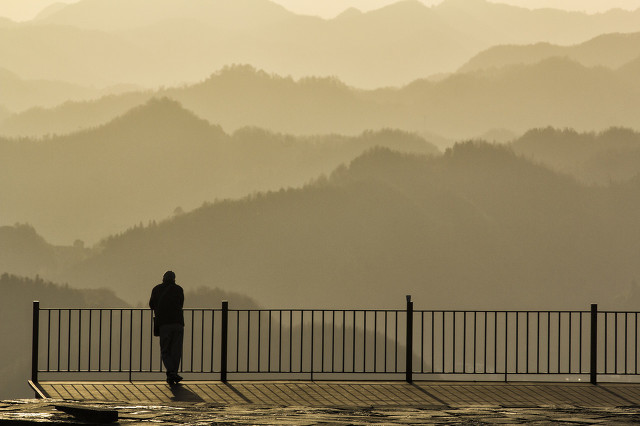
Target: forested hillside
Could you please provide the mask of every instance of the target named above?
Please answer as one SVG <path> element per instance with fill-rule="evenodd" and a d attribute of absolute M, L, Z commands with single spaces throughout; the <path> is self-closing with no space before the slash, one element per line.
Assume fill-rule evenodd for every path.
<path fill-rule="evenodd" d="M 191 210 L 204 202 L 223 198 L 244 196 L 253 192 L 299 186 L 354 158 L 369 147 L 381 145 L 408 152 L 438 153 L 434 146 L 416 135 L 398 131 L 365 132 L 353 137 L 334 135 L 295 137 L 247 127 L 230 134 L 187 111 L 176 102 L 166 99 L 156 99 L 134 109 L 105 125 L 69 135 L 41 139 L 0 139 L 0 215 L 10 223 L 29 222 L 50 242 L 68 245 L 77 239 L 93 243 L 104 236 L 121 231 L 134 224 L 170 217 L 176 209 Z"/>
<path fill-rule="evenodd" d="M 541 128 L 530 130 L 521 137 L 515 140 L 512 145 L 515 152 L 533 160 L 541 162 L 559 171 L 571 174 L 586 183 L 605 185 L 614 182 L 626 182 L 640 174 L 640 133 L 628 128 L 611 128 L 601 132 L 580 133 L 572 129 Z"/>
<path fill-rule="evenodd" d="M 187 286 L 206 285 L 237 290 L 268 306 L 393 306 L 409 293 L 424 307 L 521 308 L 581 308 L 594 301 L 610 307 L 625 295 L 640 272 L 632 254 L 637 253 L 640 237 L 636 222 L 640 209 L 639 180 L 604 188 L 592 188 L 515 155 L 509 148 L 477 143 L 458 144 L 441 157 L 431 158 L 375 149 L 334 172 L 329 179 L 321 179 L 303 188 L 258 194 L 238 201 L 215 202 L 170 220 L 147 227 L 139 227 L 103 241 L 101 252 L 63 275 L 70 283 L 89 282 L 96 286 L 106 285 L 105 273 L 134 298 L 142 298 L 147 290 L 140 286 L 143 277 L 169 263 L 182 272 Z"/>

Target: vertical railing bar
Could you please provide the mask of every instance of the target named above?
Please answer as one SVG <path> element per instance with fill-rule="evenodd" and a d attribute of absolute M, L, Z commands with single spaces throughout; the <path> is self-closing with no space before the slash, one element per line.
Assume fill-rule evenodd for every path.
<path fill-rule="evenodd" d="M 526 314 L 526 346 L 525 344 L 526 350 L 526 355 L 525 359 L 526 363 L 526 368 L 525 370 L 528 375 L 529 371 L 529 367 L 530 347 L 529 348 L 530 342 L 530 312 L 527 311 Z"/>
<path fill-rule="evenodd" d="M 250 358 L 251 328 L 251 311 L 248 309 L 246 310 L 247 314 L 247 347 L 246 368 L 246 372 L 250 372 L 251 371 L 250 366 Z"/>
<path fill-rule="evenodd" d="M 98 353 L 98 371 L 101 372 L 102 370 L 102 342 L 103 320 L 103 309 L 99 309 L 99 332 Z"/>
<path fill-rule="evenodd" d="M 40 301 L 32 301 L 32 338 L 31 371 L 31 380 L 34 384 L 38 382 L 39 363 L 39 346 L 40 324 Z M 37 391 L 35 397 L 39 399 L 39 394 Z"/>
<path fill-rule="evenodd" d="M 413 337 L 414 333 L 413 322 L 414 317 L 413 312 L 413 303 L 411 300 L 411 295 L 407 295 L 406 298 L 407 303 L 406 306 L 406 332 L 405 343 L 406 347 L 405 372 L 405 378 L 406 382 L 411 383 L 413 382 Z"/>
<path fill-rule="evenodd" d="M 61 347 L 61 317 L 62 309 L 57 309 L 58 319 L 57 340 L 57 370 L 59 373 L 60 369 L 60 360 L 61 350 L 60 345 Z"/>
<path fill-rule="evenodd" d="M 356 312 L 357 311 L 353 310 L 353 328 L 352 339 L 353 337 L 352 346 L 352 372 L 355 372 L 356 350 Z"/>
<path fill-rule="evenodd" d="M 447 315 L 446 311 L 442 311 L 442 374 L 446 373 L 446 368 L 445 357 L 446 353 L 445 352 L 447 339 L 445 333 L 445 324 L 447 321 Z"/>
<path fill-rule="evenodd" d="M 342 314 L 342 365 L 342 371 L 344 374 L 345 370 L 345 347 L 346 339 L 345 341 L 346 327 L 346 313 L 343 309 Z"/>
<path fill-rule="evenodd" d="M 466 373 L 466 359 L 467 353 L 466 355 L 467 331 L 467 311 L 464 311 L 463 316 L 463 357 L 462 359 L 463 373 Z"/>
<path fill-rule="evenodd" d="M 487 373 L 487 344 L 488 340 L 487 329 L 487 323 L 488 315 L 487 311 L 484 311 L 484 324 L 483 329 L 484 327 L 483 342 L 484 342 L 483 347 L 484 356 L 483 363 L 483 373 Z"/>
<path fill-rule="evenodd" d="M 195 321 L 194 317 L 195 311 L 191 309 L 191 324 L 190 322 L 191 328 L 190 350 L 190 363 L 189 367 L 191 372 L 195 371 L 193 367 L 194 351 L 194 339 L 195 325 Z M 184 362 L 182 366 L 184 370 Z"/>
<path fill-rule="evenodd" d="M 113 347 L 112 349 L 113 343 L 113 310 L 109 308 L 109 348 L 108 367 L 108 371 L 112 371 L 112 353 Z"/>
<path fill-rule="evenodd" d="M 68 351 L 67 358 L 67 371 L 71 371 L 70 367 L 71 359 L 70 353 L 71 349 L 71 316 L 72 310 L 68 308 L 68 338 L 67 347 Z"/>
<path fill-rule="evenodd" d="M 240 355 L 240 310 L 236 310 L 236 354 L 235 358 L 236 372 L 241 372 L 239 363 Z"/>
<path fill-rule="evenodd" d="M 457 327 L 456 320 L 456 312 L 452 311 L 453 336 L 452 345 L 452 355 L 453 359 L 452 366 L 452 370 L 455 375 L 456 371 L 456 325 Z"/>
<path fill-rule="evenodd" d="M 568 312 L 569 319 L 568 340 L 568 374 L 571 374 L 571 367 L 572 345 L 572 312 Z"/>
<path fill-rule="evenodd" d="M 598 339 L 598 313 L 597 304 L 591 304 L 590 309 L 590 382 L 593 386 L 597 384 L 597 371 Z M 606 353 L 606 336 L 605 338 L 605 355 Z M 606 320 L 606 313 L 605 315 L 605 322 Z M 606 370 L 606 363 L 605 368 Z"/>
<path fill-rule="evenodd" d="M 583 371 L 582 355 L 583 349 L 583 313 L 581 310 L 579 313 L 579 363 L 578 372 L 581 374 Z"/>
<path fill-rule="evenodd" d="M 395 333 L 394 337 L 395 343 L 395 350 L 394 359 L 395 365 L 394 372 L 397 373 L 398 371 L 398 312 L 396 309 L 395 314 Z"/>
<path fill-rule="evenodd" d="M 325 371 L 325 311 L 324 309 L 320 312 L 322 312 L 322 323 L 321 330 L 322 334 L 321 339 L 321 367 L 320 371 L 323 372 Z"/>
<path fill-rule="evenodd" d="M 384 334 L 384 372 L 387 372 L 388 364 L 388 349 L 387 345 L 388 341 L 388 331 L 387 333 L 388 327 L 388 312 L 386 309 L 384 312 L 384 327 L 385 325 Z"/>
<path fill-rule="evenodd" d="M 261 371 L 261 350 L 262 352 L 261 345 L 261 320 L 262 312 L 263 311 L 259 310 L 257 311 L 258 317 L 258 328 L 257 335 L 258 333 L 257 350 L 258 357 L 257 361 L 258 365 L 257 367 L 257 371 Z"/>
<path fill-rule="evenodd" d="M 228 301 L 224 300 L 221 303 L 221 337 L 220 346 L 221 344 L 220 353 L 221 358 L 220 371 L 220 378 L 221 382 L 226 383 L 227 381 L 228 359 Z"/>
<path fill-rule="evenodd" d="M 634 372 L 637 376 L 638 372 L 638 312 L 634 312 L 635 318 L 634 325 L 635 329 L 634 333 L 635 339 L 634 337 L 635 343 L 635 370 Z"/>
<path fill-rule="evenodd" d="M 613 313 L 614 317 L 614 374 L 618 374 L 618 313 Z"/>
<path fill-rule="evenodd" d="M 519 320 L 520 312 L 515 312 L 516 321 L 515 322 L 515 373 L 518 374 L 519 372 L 519 352 L 520 354 L 519 347 Z"/>
<path fill-rule="evenodd" d="M 498 313 L 496 310 L 493 314 L 493 372 L 495 375 L 498 371 Z"/>
<path fill-rule="evenodd" d="M 216 333 L 216 313 L 215 309 L 211 309 L 211 368 L 209 368 L 209 372 L 212 373 L 215 371 L 215 367 L 213 362 L 214 360 L 214 352 L 213 352 Z"/>
<path fill-rule="evenodd" d="M 537 316 L 536 323 L 537 321 L 536 330 L 536 373 L 540 375 L 540 313 L 538 310 L 537 315 Z"/>
<path fill-rule="evenodd" d="M 46 371 L 49 372 L 50 370 L 50 358 L 51 336 L 51 309 L 47 309 L 47 352 Z"/>
<path fill-rule="evenodd" d="M 558 341 L 557 362 L 557 373 L 561 373 L 561 334 L 562 336 L 561 329 L 561 323 L 562 325 L 561 316 L 561 312 L 558 312 Z"/>
<path fill-rule="evenodd" d="M 203 309 L 199 310 L 201 317 L 201 334 L 200 338 L 201 338 L 200 342 L 201 352 L 200 372 L 204 372 L 204 328 L 205 320 L 204 322 L 205 315 L 205 311 L 206 310 Z"/>
<path fill-rule="evenodd" d="M 335 371 L 334 367 L 335 349 L 335 310 L 332 310 L 332 333 L 331 354 L 331 372 Z"/>
<path fill-rule="evenodd" d="M 150 323 L 149 332 L 149 367 L 148 371 L 151 372 L 153 371 L 153 328 L 154 330 L 153 321 L 153 314 L 152 310 L 149 310 L 149 325 Z"/>
<path fill-rule="evenodd" d="M 123 309 L 120 309 L 119 335 L 119 372 L 122 372 L 122 355 L 123 347 L 122 343 L 123 323 Z"/>
<path fill-rule="evenodd" d="M 280 308 L 279 313 L 279 320 L 278 341 L 278 372 L 282 372 L 282 329 L 283 325 L 282 320 L 282 311 Z"/>
<path fill-rule="evenodd" d="M 434 373 L 435 371 L 435 346 L 434 348 L 435 342 L 435 312 L 431 310 L 431 372 Z"/>
<path fill-rule="evenodd" d="M 302 373 L 303 371 L 303 352 L 304 345 L 303 347 L 304 337 L 304 310 L 301 310 L 300 313 L 300 367 L 299 372 Z"/>
<path fill-rule="evenodd" d="M 82 336 L 82 314 L 83 310 L 82 309 L 78 309 L 78 371 L 81 371 L 81 356 Z"/>
<path fill-rule="evenodd" d="M 87 370 L 91 372 L 91 353 L 92 333 L 92 315 L 93 311 L 94 310 L 90 309 L 88 310 L 89 314 L 89 320 L 88 324 L 89 328 L 88 335 L 88 366 Z"/>
<path fill-rule="evenodd" d="M 129 322 L 130 320 L 129 335 L 129 365 L 128 363 L 129 371 L 129 380 L 131 383 L 132 359 L 132 348 L 133 336 L 132 338 L 133 330 L 133 309 L 129 309 L 130 313 L 130 317 Z"/>
<path fill-rule="evenodd" d="M 373 351 L 373 355 L 374 373 L 377 372 L 377 324 L 378 310 L 374 311 L 374 334 Z"/>
<path fill-rule="evenodd" d="M 289 336 L 289 372 L 293 372 L 292 360 L 293 344 L 292 337 L 293 339 L 293 311 L 289 309 L 290 315 L 290 320 L 289 329 L 290 327 Z"/>
<path fill-rule="evenodd" d="M 282 372 L 282 310 L 279 310 L 279 324 L 278 345 L 278 372 Z"/>
<path fill-rule="evenodd" d="M 311 334 L 310 341 L 311 339 L 310 346 L 310 372 L 311 380 L 313 381 L 314 358 L 314 341 L 315 335 L 314 331 L 315 327 L 315 312 L 312 308 L 312 310 L 310 310 L 311 316 Z"/>
<path fill-rule="evenodd" d="M 271 361 L 272 339 L 272 310 L 267 310 L 268 316 L 268 364 L 267 369 L 270 373 L 271 371 Z"/>
<path fill-rule="evenodd" d="M 551 317 L 551 313 L 549 310 L 547 313 L 547 374 L 550 374 L 551 369 L 550 368 L 550 354 L 551 350 L 550 349 L 551 343 L 550 336 L 551 336 L 550 332 L 551 326 L 550 327 Z"/>
<path fill-rule="evenodd" d="M 629 313 L 625 312 L 625 337 L 624 342 L 625 342 L 624 346 L 625 348 L 624 352 L 625 358 L 624 356 L 625 361 L 624 366 L 624 374 L 628 374 L 628 314 Z"/>
<path fill-rule="evenodd" d="M 422 311 L 421 314 L 421 365 L 420 372 L 424 374 L 424 352 L 425 338 L 424 327 L 425 329 L 424 320 L 424 311 Z"/>
<path fill-rule="evenodd" d="M 609 353 L 608 346 L 609 341 L 608 334 L 608 321 L 609 313 L 605 312 L 604 314 L 605 320 L 605 330 L 604 349 L 605 347 L 604 360 L 605 364 L 604 369 L 604 373 L 607 374 L 608 372 L 608 351 Z"/>
<path fill-rule="evenodd" d="M 367 319 L 365 310 L 363 310 L 363 362 L 363 372 L 366 372 L 366 352 L 367 354 L 366 345 L 366 341 L 367 329 L 366 325 Z"/>
<path fill-rule="evenodd" d="M 473 343 L 474 341 L 473 360 L 473 372 L 475 375 L 476 371 L 476 367 L 477 347 L 477 311 L 474 311 L 474 326 L 473 328 L 474 332 L 474 336 Z"/>
<path fill-rule="evenodd" d="M 140 314 L 140 342 L 139 363 L 139 371 L 142 372 L 142 368 L 143 348 L 143 310 L 141 309 L 139 310 Z"/>
<path fill-rule="evenodd" d="M 504 373 L 505 377 L 504 381 L 507 382 L 508 370 L 508 312 L 505 311 L 505 356 Z M 516 358 L 517 356 L 517 349 L 516 351 Z"/>

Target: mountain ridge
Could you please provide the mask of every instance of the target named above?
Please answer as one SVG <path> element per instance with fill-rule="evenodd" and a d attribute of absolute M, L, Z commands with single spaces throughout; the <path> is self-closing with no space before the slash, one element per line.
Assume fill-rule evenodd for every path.
<path fill-rule="evenodd" d="M 73 130 L 84 121 L 86 126 L 99 124 L 154 96 L 165 96 L 176 100 L 199 116 L 231 132 L 246 126 L 257 126 L 277 132 L 299 135 L 335 133 L 357 135 L 367 129 L 396 128 L 425 135 L 436 134 L 453 141 L 476 137 L 498 127 L 520 135 L 532 128 L 549 126 L 574 128 L 579 131 L 594 131 L 613 126 L 640 128 L 638 118 L 640 85 L 634 77 L 633 61 L 628 66 L 615 71 L 601 67 L 587 67 L 568 58 L 551 57 L 530 65 L 509 65 L 501 68 L 448 75 L 437 81 L 417 80 L 403 87 L 368 90 L 356 89 L 335 78 L 310 77 L 297 80 L 270 73 L 245 65 L 226 67 L 199 83 L 107 99 L 103 108 L 100 101 L 87 103 L 71 103 L 54 109 L 33 111 L 7 117 L 0 127 L 0 132 L 8 136 L 40 136 L 44 134 Z M 92 114 L 85 120 L 82 114 Z"/>
<path fill-rule="evenodd" d="M 402 2 L 344 19 L 323 19 L 293 14 L 267 0 L 246 0 L 242 2 L 194 0 L 193 8 L 185 8 L 178 0 L 163 0 L 147 11 L 148 0 L 126 2 L 125 8 L 140 9 L 117 20 L 128 29 L 108 31 L 109 23 L 117 21 L 106 18 L 116 9 L 109 1 L 83 0 L 41 20 L 3 29 L 0 40 L 22 40 L 21 48 L 34 52 L 30 58 L 21 57 L 15 43 L 0 43 L 0 66 L 9 67 L 20 75 L 32 78 L 72 81 L 88 85 L 123 83 L 158 85 L 198 80 L 211 71 L 232 63 L 247 63 L 280 74 L 291 74 L 297 78 L 308 74 L 335 75 L 350 85 L 360 87 L 398 86 L 433 74 L 451 72 L 480 51 L 499 44 L 525 44 L 543 41 L 552 43 L 575 44 L 604 33 L 640 31 L 640 13 L 628 12 L 595 15 L 549 10 L 532 10 L 483 2 L 447 3 L 429 8 L 418 2 Z M 199 21 L 203 25 L 165 25 L 162 32 L 153 26 L 161 22 L 183 17 Z M 86 39 L 93 39 L 94 50 L 86 48 Z M 77 16 L 88 15 L 91 19 L 71 18 L 81 9 Z M 128 68 L 114 67 L 118 63 L 128 63 Z M 232 22 L 239 22 L 239 27 L 228 29 Z M 68 66 L 74 62 L 78 60 L 77 69 Z M 388 30 L 380 33 L 380 24 Z M 53 56 L 66 59 L 56 62 Z M 243 20 L 230 19 L 243 15 Z M 51 46 L 47 41 L 57 41 Z"/>

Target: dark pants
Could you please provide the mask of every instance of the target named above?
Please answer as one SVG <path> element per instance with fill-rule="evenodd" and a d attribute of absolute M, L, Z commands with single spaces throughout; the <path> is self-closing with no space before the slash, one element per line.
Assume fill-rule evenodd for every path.
<path fill-rule="evenodd" d="M 168 377 L 176 375 L 179 369 L 182 352 L 183 340 L 184 326 L 179 324 L 168 324 L 160 326 L 160 344 L 162 360 Z"/>

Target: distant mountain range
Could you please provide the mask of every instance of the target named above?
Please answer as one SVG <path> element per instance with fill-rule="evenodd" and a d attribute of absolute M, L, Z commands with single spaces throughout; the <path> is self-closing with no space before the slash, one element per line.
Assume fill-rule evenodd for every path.
<path fill-rule="evenodd" d="M 218 200 L 194 209 L 177 209 L 169 220 L 136 225 L 89 248 L 52 246 L 27 225 L 0 228 L 0 239 L 7 249 L 0 251 L 0 271 L 42 276 L 75 286 L 108 287 L 134 304 L 148 296 L 149 278 L 168 268 L 180 270 L 181 280 L 190 292 L 203 287 L 239 292 L 266 306 L 308 306 L 309 300 L 325 306 L 387 306 L 403 294 L 412 294 L 418 300 L 440 307 L 576 308 L 596 300 L 604 306 L 626 307 L 639 302 L 628 298 L 640 271 L 633 255 L 640 249 L 637 219 L 640 212 L 640 133 L 624 129 L 612 129 L 596 134 L 546 128 L 529 131 L 509 147 L 476 142 L 459 143 L 441 155 L 426 156 L 373 148 L 328 175 L 293 188 L 260 192 L 237 200 Z M 229 178 L 249 174 L 248 152 L 265 164 L 254 173 L 261 178 L 277 172 L 295 173 L 289 162 L 297 162 L 308 171 L 314 156 L 337 156 L 335 149 L 353 144 L 356 151 L 382 144 L 424 149 L 424 142 L 401 133 L 369 134 L 358 138 L 302 140 L 249 128 L 230 137 L 168 101 L 155 101 L 106 127 L 90 144 L 105 146 L 93 155 L 97 159 L 111 152 L 122 161 L 106 156 L 106 168 L 75 146 L 82 138 L 51 140 L 46 159 L 34 157 L 29 148 L 15 151 L 0 171 L 21 160 L 41 167 L 48 160 L 60 165 L 59 156 L 85 158 L 86 164 L 65 163 L 64 168 L 96 195 L 80 192 L 52 172 L 44 171 L 51 183 L 39 178 L 40 194 L 25 176 L 18 175 L 25 204 L 33 206 L 36 198 L 50 202 L 37 207 L 60 228 L 81 229 L 85 220 L 98 228 L 99 212 L 112 221 L 124 221 L 139 202 L 159 210 L 176 205 L 182 192 L 197 198 L 219 182 L 233 186 Z M 172 144 L 171 130 L 181 119 L 194 129 L 181 149 Z M 69 193 L 55 192 L 63 207 L 44 197 L 48 190 L 67 184 Z M 154 129 L 129 127 L 132 121 L 166 123 L 165 127 Z M 207 177 L 192 157 L 197 155 L 216 172 Z M 76 228 L 66 223 L 60 213 L 65 204 Z M 151 159 L 147 165 L 135 153 L 147 152 Z M 584 183 L 551 169 L 576 174 Z M 225 176 L 224 163 L 236 171 Z M 6 184 L 1 193 L 11 193 L 11 185 Z M 149 141 L 133 148 L 134 141 Z"/>
<path fill-rule="evenodd" d="M 599 36 L 580 44 L 567 46 L 561 46 L 548 43 L 540 43 L 529 45 L 502 45 L 493 47 L 482 52 L 475 56 L 458 70 L 458 72 L 471 72 L 485 69 L 500 68 L 510 65 L 533 64 L 554 57 L 564 57 L 579 63 L 586 67 L 602 66 L 612 69 L 618 69 L 632 62 L 640 59 L 640 33 L 614 33 Z"/>
<path fill-rule="evenodd" d="M 605 131 L 596 133 L 579 133 L 571 129 L 560 130 L 551 128 L 533 129 L 514 141 L 512 145 L 515 152 L 532 160 L 541 162 L 556 170 L 570 174 L 588 184 L 607 185 L 611 183 L 619 183 L 628 181 L 640 175 L 640 133 L 625 128 L 611 128 Z"/>
<path fill-rule="evenodd" d="M 94 242 L 99 238 L 124 229 L 133 224 L 170 216 L 177 207 L 189 210 L 217 198 L 240 197 L 252 192 L 301 185 L 356 157 L 368 148 L 381 145 L 408 152 L 437 153 L 437 148 L 415 135 L 398 131 L 367 132 L 351 137 L 332 135 L 309 137 L 295 137 L 248 127 L 230 134 L 187 111 L 176 102 L 166 99 L 151 101 L 97 128 L 67 135 L 36 140 L 0 140 L 0 215 L 6 223 L 29 222 L 53 242 L 66 244 L 78 238 Z"/>
<path fill-rule="evenodd" d="M 277 76 L 246 66 L 226 67 L 201 83 L 151 92 L 131 93 L 90 102 L 68 103 L 52 109 L 36 109 L 8 117 L 0 125 L 0 133 L 9 136 L 38 136 L 55 133 L 64 133 L 101 124 L 154 96 L 165 96 L 178 101 L 186 108 L 229 132 L 248 125 L 280 132 L 303 135 L 333 133 L 356 135 L 367 129 L 394 128 L 422 134 L 426 137 L 438 135 L 445 140 L 472 138 L 500 128 L 518 136 L 532 128 L 549 126 L 574 128 L 579 131 L 598 131 L 615 125 L 640 129 L 640 84 L 634 71 L 640 64 L 633 62 L 617 70 L 600 67 L 588 67 L 566 58 L 553 57 L 528 65 L 513 65 L 451 75 L 438 81 L 417 80 L 399 89 L 357 90 L 333 78 L 307 78 L 299 80 Z"/>
<path fill-rule="evenodd" d="M 37 80 L 25 80 L 5 69 L 0 69 L 0 91 L 1 95 L 0 104 L 5 110 L 4 115 L 0 110 L 0 122 L 9 111 L 21 111 L 36 106 L 40 108 L 54 107 L 67 102 L 101 98 L 107 95 L 118 94 L 128 91 L 137 90 L 136 86 L 126 85 L 111 87 L 100 90 L 59 81 Z"/>
<path fill-rule="evenodd" d="M 404 294 L 412 294 L 424 307 L 494 309 L 583 308 L 595 300 L 603 306 L 622 306 L 632 302 L 626 298 L 640 270 L 634 256 L 640 248 L 640 233 L 636 222 L 640 209 L 640 179 L 606 188 L 589 187 L 515 155 L 508 148 L 478 143 L 458 144 L 442 156 L 430 158 L 375 149 L 355 159 L 348 167 L 340 167 L 329 177 L 301 188 L 258 194 L 241 200 L 215 202 L 158 224 L 136 228 L 104 240 L 96 254 L 59 277 L 66 282 L 106 286 L 135 299 L 147 297 L 147 277 L 169 265 L 182 273 L 184 286 L 217 286 L 247 294 L 266 306 L 394 307 L 402 304 Z"/>
<path fill-rule="evenodd" d="M 155 86 L 200 80 L 214 70 L 230 64 L 245 63 L 273 72 L 298 78 L 306 75 L 335 76 L 352 86 L 369 88 L 404 84 L 436 73 L 449 72 L 458 68 L 474 55 L 495 45 L 537 43 L 576 44 L 605 33 L 640 31 L 640 13 L 617 10 L 595 15 L 547 9 L 532 10 L 477 0 L 446 0 L 437 6 L 428 7 L 416 0 L 405 0 L 368 13 L 349 12 L 329 20 L 293 14 L 267 0 L 191 0 L 187 5 L 181 0 L 84 0 L 51 11 L 38 19 L 24 24 L 0 25 L 0 65 L 27 79 L 72 81 L 77 84 L 102 86 L 123 83 Z"/>

